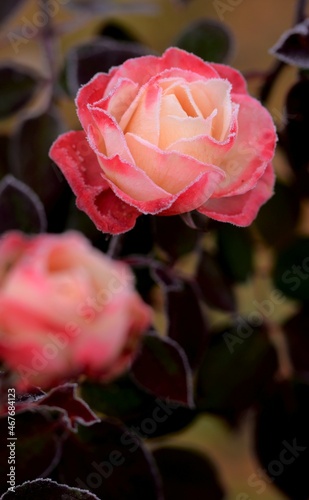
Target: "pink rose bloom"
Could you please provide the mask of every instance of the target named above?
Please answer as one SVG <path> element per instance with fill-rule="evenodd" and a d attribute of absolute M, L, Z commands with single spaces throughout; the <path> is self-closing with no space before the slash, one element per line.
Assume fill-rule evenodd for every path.
<path fill-rule="evenodd" d="M 128 60 L 120 66 L 112 68 L 108 74 L 99 73 L 80 89 L 76 101 L 78 114 L 83 130 L 65 133 L 56 140 L 49 154 L 65 175 L 77 198 L 77 206 L 86 212 L 100 230 L 114 234 L 125 232 L 133 227 L 140 214 L 173 215 L 197 210 L 210 218 L 243 226 L 249 225 L 256 216 L 259 209 L 273 194 L 274 174 L 271 162 L 274 154 L 276 135 L 272 118 L 266 109 L 256 100 L 248 95 L 245 81 L 239 72 L 227 66 L 205 62 L 194 55 L 176 48 L 169 48 L 162 57 L 148 56 Z"/>
<path fill-rule="evenodd" d="M 28 239 L 19 232 L 5 234 L 0 241 L 0 357 L 8 367 L 15 371 L 18 377 L 17 384 L 21 389 L 26 389 L 31 385 L 49 387 L 66 379 L 83 373 L 93 378 L 107 380 L 118 375 L 127 369 L 134 355 L 139 340 L 143 332 L 149 325 L 151 317 L 150 309 L 141 299 L 134 289 L 134 278 L 129 268 L 122 263 L 114 261 L 92 247 L 82 235 L 71 231 L 62 235 L 42 235 Z"/>

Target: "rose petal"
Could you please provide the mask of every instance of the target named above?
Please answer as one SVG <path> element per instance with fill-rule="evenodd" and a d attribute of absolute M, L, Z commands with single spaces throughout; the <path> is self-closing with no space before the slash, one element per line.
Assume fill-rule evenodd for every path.
<path fill-rule="evenodd" d="M 123 132 L 117 122 L 105 111 L 99 108 L 93 106 L 89 108 L 93 123 L 97 126 L 89 125 L 87 130 L 89 142 L 96 154 L 101 154 L 108 158 L 117 155 L 124 161 L 131 163 L 133 163 L 133 159 L 127 145 Z"/>
<path fill-rule="evenodd" d="M 168 79 L 160 82 L 160 86 L 164 89 L 163 95 L 166 96 L 171 95 L 175 96 L 182 109 L 187 116 L 194 117 L 203 117 L 201 112 L 195 102 L 192 96 L 190 87 L 186 82 L 179 78 L 175 79 L 171 79 L 172 81 L 168 85 Z M 174 115 L 176 113 L 169 113 Z"/>
<path fill-rule="evenodd" d="M 114 195 L 105 179 L 97 158 L 88 143 L 84 132 L 81 131 L 77 132 L 69 132 L 59 137 L 52 146 L 50 152 L 50 156 L 56 163 L 63 172 L 77 198 L 77 206 L 82 210 L 86 212 L 99 230 L 112 234 L 116 234 L 125 232 L 134 227 L 136 219 L 140 213 L 134 208 L 124 203 Z"/>
<path fill-rule="evenodd" d="M 171 203 L 170 194 L 162 189 L 154 183 L 152 179 L 148 177 L 146 173 L 135 164 L 133 158 L 128 162 L 121 159 L 119 155 L 108 157 L 99 150 L 97 146 L 101 147 L 100 140 L 97 140 L 98 134 L 93 132 L 92 127 L 88 128 L 88 137 L 94 152 L 105 176 L 104 177 L 112 189 L 119 198 L 145 213 L 152 213 L 153 210 L 157 211 L 157 207 L 161 205 L 161 209 L 168 207 Z M 120 132 L 123 140 L 124 135 Z"/>
<path fill-rule="evenodd" d="M 40 338 L 42 331 L 52 334 L 59 334 L 67 336 L 67 332 L 64 331 L 62 323 L 57 319 L 45 316 L 45 314 L 38 310 L 34 309 L 37 302 L 29 308 L 29 305 L 17 300 L 10 296 L 6 297 L 5 294 L 1 294 L 0 299 L 0 340 L 2 337 L 2 332 L 11 332 L 11 337 L 14 342 L 14 332 L 18 332 L 22 331 L 24 336 L 29 340 L 37 336 Z M 44 290 L 41 292 L 41 296 Z"/>
<path fill-rule="evenodd" d="M 137 84 L 127 79 L 121 79 L 115 87 L 107 97 L 100 101 L 95 103 L 95 107 L 100 107 L 105 110 L 114 117 L 118 123 L 121 119 L 121 118 L 137 94 L 139 89 Z"/>
<path fill-rule="evenodd" d="M 163 71 L 159 74 L 154 75 L 152 78 L 141 87 L 138 93 L 128 108 L 123 115 L 121 119 L 119 124 L 123 131 L 125 130 L 131 118 L 139 105 L 142 98 L 145 92 L 152 87 L 160 86 L 164 90 L 168 89 L 170 85 L 176 82 L 182 82 L 184 83 L 189 82 L 200 81 L 200 75 L 191 71 L 183 70 L 176 68 L 171 69 L 167 69 Z M 180 104 L 177 111 L 182 111 Z"/>
<path fill-rule="evenodd" d="M 74 351 L 74 358 L 80 365 L 84 367 L 85 372 L 91 375 L 97 372 L 104 372 L 104 369 L 109 369 L 117 360 L 122 351 L 132 342 L 132 336 L 140 336 L 145 328 L 149 325 L 151 314 L 150 308 L 143 303 L 137 294 L 125 294 L 121 297 L 114 297 L 112 302 L 106 306 L 97 319 L 95 330 L 93 329 L 90 335 L 78 336 L 73 347 Z M 101 332 L 108 332 L 113 331 L 113 336 L 103 336 Z M 132 326 L 135 327 L 128 337 L 128 330 L 132 330 Z M 103 360 L 108 360 L 108 363 L 104 363 Z"/>
<path fill-rule="evenodd" d="M 203 173 L 189 185 L 178 195 L 177 199 L 171 207 L 160 214 L 161 215 L 174 215 L 189 212 L 198 208 L 201 202 L 204 203 L 213 193 L 217 185 L 219 184 L 223 177 L 223 172 L 210 165 L 207 166 L 211 169 Z"/>
<path fill-rule="evenodd" d="M 186 155 L 191 156 L 201 162 L 216 165 L 220 165 L 227 153 L 234 145 L 236 140 L 238 128 L 237 116 L 238 114 L 238 106 L 235 105 L 233 111 L 230 130 L 226 140 L 221 142 L 208 135 L 204 135 L 191 138 L 182 138 L 174 142 L 168 146 L 167 151 L 175 151 Z"/>
<path fill-rule="evenodd" d="M 273 158 L 276 140 L 276 131 L 271 117 L 267 110 L 255 99 L 249 96 L 235 94 L 232 99 L 239 104 L 238 125 L 238 135 L 234 146 L 227 154 L 222 162 L 219 166 L 225 171 L 227 176 L 225 180 L 215 192 L 215 197 L 236 195 L 244 193 L 252 188 L 263 174 L 268 164 Z"/>
<path fill-rule="evenodd" d="M 216 116 L 216 110 L 214 110 L 212 114 L 206 119 L 198 117 L 195 118 L 191 117 L 182 118 L 171 116 L 162 116 L 161 121 L 161 126 L 159 146 L 163 149 L 167 149 L 170 145 L 184 138 L 193 138 L 199 136 L 210 136 L 214 120 Z"/>
<path fill-rule="evenodd" d="M 165 94 L 162 98 L 161 110 L 160 117 L 161 118 L 160 122 L 161 122 L 163 118 L 167 117 L 184 118 L 189 118 L 187 114 L 183 108 L 181 104 L 175 95 L 167 95 Z"/>
<path fill-rule="evenodd" d="M 99 160 L 108 180 L 108 183 L 116 196 L 131 207 L 136 207 L 139 212 L 146 214 L 156 214 L 170 206 L 174 202 L 174 197 L 169 193 L 165 191 L 157 185 L 149 178 L 145 172 L 134 165 L 123 162 L 117 156 L 113 158 L 108 158 L 100 157 Z"/>
<path fill-rule="evenodd" d="M 126 60 L 123 64 L 115 68 L 115 72 L 112 76 L 106 88 L 106 94 L 112 89 L 113 89 L 119 80 L 123 78 L 128 79 L 136 83 L 141 87 L 151 79 L 155 75 L 156 75 L 162 71 L 162 66 L 161 59 L 156 56 L 151 55 L 143 56 L 142 57 L 134 58 Z"/>
<path fill-rule="evenodd" d="M 28 390 L 30 386 L 43 387 L 44 388 L 59 384 L 59 378 L 62 380 L 73 375 L 78 371 L 76 363 L 72 364 L 69 358 L 67 350 L 57 349 L 56 344 L 57 340 L 49 340 L 49 345 L 55 347 L 56 351 L 52 350 L 52 356 L 46 356 L 46 345 L 38 343 L 38 339 L 27 334 L 27 338 L 22 337 L 12 340 L 0 339 L 0 357 L 4 359 L 7 366 L 16 371 L 18 378 L 16 385 L 17 389 L 24 392 Z"/>
<path fill-rule="evenodd" d="M 91 279 L 93 288 L 93 292 L 102 303 L 104 305 L 112 299 L 115 295 L 119 296 L 129 291 L 133 291 L 135 287 L 135 281 L 134 276 L 130 269 L 122 262 L 113 260 L 106 257 L 102 261 L 102 252 L 92 247 L 91 248 L 91 258 L 89 254 L 89 250 L 79 254 L 80 263 L 91 275 Z M 88 302 L 87 300 L 86 300 L 86 307 Z"/>
<path fill-rule="evenodd" d="M 218 78 L 218 73 L 212 66 L 196 56 L 180 49 L 173 47 L 166 50 L 161 57 L 151 56 L 144 56 L 127 60 L 120 66 L 113 69 L 115 70 L 106 89 L 107 94 L 116 84 L 119 78 L 127 78 L 132 81 L 138 83 L 141 87 L 154 76 L 158 75 L 167 69 L 176 68 L 196 73 L 206 78 Z"/>
<path fill-rule="evenodd" d="M 107 86 L 110 79 L 115 72 L 114 68 L 109 74 L 101 73 L 96 74 L 89 82 L 81 87 L 78 92 L 75 101 L 77 107 L 77 111 L 80 121 L 84 128 L 87 128 L 90 119 L 89 115 L 88 106 L 91 105 L 100 100 L 104 97 Z"/>
<path fill-rule="evenodd" d="M 213 166 L 201 163 L 188 156 L 181 156 L 177 153 L 171 152 L 164 152 L 137 136 L 132 134 L 126 134 L 126 139 L 131 152 L 137 165 L 146 172 L 149 177 L 159 186 L 166 191 L 172 194 L 178 194 L 195 181 L 202 173 L 208 172 L 216 172 L 221 170 Z"/>
<path fill-rule="evenodd" d="M 8 271 L 9 271 L 10 267 L 14 265 L 22 255 L 25 250 L 29 244 L 28 240 L 25 238 L 24 234 L 17 231 L 11 231 L 0 238 L 0 283 L 2 286 Z"/>
<path fill-rule="evenodd" d="M 113 307 L 113 314 L 106 314 L 96 322 L 96 326 L 100 328 L 95 332 L 91 331 L 91 335 L 82 335 L 77 338 L 77 343 L 73 346 L 74 352 L 74 359 L 78 365 L 82 366 L 84 372 L 89 372 L 91 367 L 91 372 L 102 371 L 118 357 L 124 344 L 127 334 L 127 327 L 129 320 L 129 316 L 126 311 L 121 306 L 118 310 Z M 102 336 L 102 332 L 107 332 L 112 331 L 114 336 Z M 108 365 L 104 367 L 104 362 L 104 360 L 108 360 Z"/>
<path fill-rule="evenodd" d="M 60 332 L 63 328 L 63 324 L 71 318 L 76 315 L 76 304 L 84 304 L 91 293 L 92 284 L 87 277 L 83 268 L 79 267 L 75 267 L 71 270 L 69 266 L 65 271 L 50 272 L 49 269 L 42 269 L 35 267 L 34 258 L 45 260 L 43 256 L 31 250 L 26 259 L 10 272 L 10 280 L 3 286 L 0 300 L 12 300 L 14 304 L 16 296 L 20 300 L 21 314 L 18 319 L 12 317 L 12 330 L 18 330 L 21 324 L 15 321 L 20 321 L 25 322 L 25 329 L 29 328 L 29 331 L 35 333 L 41 329 Z M 58 313 L 57 325 L 55 321 L 54 312 L 56 309 Z M 42 296 L 51 297 L 48 301 L 41 300 Z M 26 322 L 25 313 L 29 313 L 29 318 Z M 47 326 L 49 321 L 50 325 L 55 324 L 54 328 Z M 32 312 L 35 304 L 35 313 Z M 26 309 L 22 313 L 22 308 Z M 39 317 L 44 318 L 39 321 Z M 9 324 L 6 328 L 10 329 Z M 63 249 L 60 247 L 59 252 Z"/>
<path fill-rule="evenodd" d="M 124 132 L 129 132 L 138 134 L 140 137 L 156 145 L 158 145 L 160 130 L 160 125 L 159 121 L 161 106 L 162 89 L 156 85 L 151 85 L 146 87 L 131 118 L 125 127 Z"/>
<path fill-rule="evenodd" d="M 213 79 L 206 82 L 204 81 L 199 81 L 191 83 L 190 86 L 193 98 L 201 112 L 204 118 L 206 118 L 212 114 L 215 109 L 217 112 L 214 119 L 211 134 L 213 137 L 219 141 L 223 141 L 226 137 L 231 125 L 232 111 L 232 104 L 230 92 L 231 90 L 231 84 L 225 80 L 219 79 Z"/>
<path fill-rule="evenodd" d="M 138 85 L 135 83 L 127 79 L 120 79 L 114 89 L 112 89 L 108 95 L 96 101 L 91 100 L 87 105 L 87 111 L 85 111 L 85 104 L 82 109 L 83 110 L 79 117 L 84 129 L 87 130 L 89 125 L 93 124 L 93 119 L 92 110 L 95 109 L 103 111 L 107 115 L 113 118 L 118 123 L 138 93 Z"/>
<path fill-rule="evenodd" d="M 232 147 L 235 142 L 236 134 L 230 134 L 226 140 L 226 141 L 220 143 L 208 135 L 201 135 L 187 139 L 181 139 L 172 143 L 172 144 L 165 149 L 168 152 L 176 151 L 182 155 L 190 156 L 202 163 L 215 165 L 221 162 L 223 158 Z"/>
<path fill-rule="evenodd" d="M 255 218 L 259 209 L 273 194 L 273 190 L 275 179 L 273 168 L 271 163 L 269 163 L 262 177 L 257 182 L 256 186 L 249 191 L 243 194 L 229 197 L 230 196 L 219 198 L 212 198 L 201 207 L 197 208 L 199 212 L 213 219 L 224 222 L 229 222 L 239 226 L 249 226 Z"/>
<path fill-rule="evenodd" d="M 100 151 L 101 145 L 100 137 L 97 128 L 93 133 L 93 127 L 89 126 L 88 133 L 88 137 L 102 170 L 105 174 L 104 177 L 115 194 L 120 199 L 144 213 L 155 213 L 169 207 L 173 201 L 169 193 L 165 191 L 155 184 L 152 179 L 148 177 L 146 173 L 135 164 L 130 154 L 129 162 L 124 161 L 117 155 L 112 157 L 108 157 Z M 104 117 L 100 127 L 102 131 L 104 127 L 104 121 L 109 122 L 109 126 L 114 121 L 100 110 L 95 110 Z M 114 124 L 119 134 L 119 138 L 124 142 L 124 137 L 117 124 Z M 117 140 L 114 144 L 117 151 Z M 108 136 L 105 132 L 104 137 Z M 123 152 L 120 146 L 120 152 Z"/>
<path fill-rule="evenodd" d="M 172 81 L 181 83 L 184 85 L 188 85 L 194 82 L 201 82 L 205 83 L 210 80 L 205 79 L 205 80 L 201 79 L 201 74 L 197 73 L 192 70 L 176 68 L 164 69 L 161 73 L 160 73 L 152 77 L 146 85 L 157 84 L 161 86 L 164 90 L 168 90 L 169 87 L 172 83 Z M 218 75 L 215 76 L 218 78 Z"/>
<path fill-rule="evenodd" d="M 207 79 L 214 78 L 218 78 L 218 74 L 213 64 L 206 63 L 204 60 L 193 54 L 185 51 L 181 49 L 175 47 L 171 47 L 164 52 L 162 56 L 162 65 L 164 69 L 169 68 L 181 68 L 182 70 L 186 70 L 191 71 L 200 75 Z"/>
<path fill-rule="evenodd" d="M 99 230 L 111 234 L 120 234 L 128 231 L 134 227 L 137 217 L 142 214 L 129 204 L 124 202 L 110 189 L 106 189 L 100 193 L 93 199 L 91 196 L 88 202 L 88 199 L 82 202 L 77 198 L 77 206 L 82 210 L 86 212 Z"/>
<path fill-rule="evenodd" d="M 247 94 L 247 85 L 246 81 L 240 72 L 229 66 L 221 64 L 215 63 L 211 63 L 212 68 L 216 70 L 220 77 L 229 81 L 232 85 L 232 93 Z"/>

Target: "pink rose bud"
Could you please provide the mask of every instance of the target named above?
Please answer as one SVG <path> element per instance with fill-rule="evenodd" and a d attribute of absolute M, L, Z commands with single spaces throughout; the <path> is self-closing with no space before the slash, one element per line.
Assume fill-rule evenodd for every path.
<path fill-rule="evenodd" d="M 17 386 L 25 390 L 31 385 L 47 388 L 68 378 L 84 374 L 95 379 L 108 380 L 120 374 L 129 367 L 141 336 L 151 322 L 151 311 L 134 289 L 134 278 L 129 268 L 123 263 L 114 261 L 91 246 L 83 236 L 72 231 L 59 235 L 44 234 L 29 239 L 16 231 L 4 235 L 0 241 L 0 359 L 17 374 Z"/>
<path fill-rule="evenodd" d="M 83 130 L 64 134 L 57 139 L 50 150 L 50 155 L 65 175 L 77 198 L 77 206 L 86 213 L 101 231 L 114 234 L 126 232 L 134 226 L 137 217 L 142 214 L 173 215 L 197 210 L 208 217 L 240 226 L 249 225 L 255 218 L 259 209 L 273 194 L 274 174 L 271 162 L 274 154 L 276 139 L 275 127 L 268 111 L 255 99 L 248 95 L 245 81 L 239 72 L 227 66 L 206 62 L 192 54 L 176 48 L 170 48 L 161 57 L 146 56 L 128 60 L 120 66 L 112 68 L 108 74 L 100 73 L 79 90 L 76 101 L 78 114 Z"/>

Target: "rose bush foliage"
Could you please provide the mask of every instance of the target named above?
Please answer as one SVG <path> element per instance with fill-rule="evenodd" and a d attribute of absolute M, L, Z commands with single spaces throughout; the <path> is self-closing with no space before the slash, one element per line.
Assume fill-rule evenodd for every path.
<path fill-rule="evenodd" d="M 44 234 L 30 239 L 18 232 L 7 232 L 0 241 L 0 357 L 18 376 L 17 385 L 25 390 L 31 385 L 47 388 L 68 378 L 82 373 L 96 379 L 107 380 L 122 373 L 128 366 L 134 355 L 142 333 L 149 325 L 151 317 L 150 309 L 135 292 L 133 274 L 124 263 L 116 262 L 92 247 L 82 235 L 72 231 L 60 235 Z"/>
<path fill-rule="evenodd" d="M 258 101 L 248 95 L 245 81 L 239 72 L 227 66 L 205 62 L 196 56 L 176 48 L 170 48 L 161 57 L 146 56 L 128 60 L 119 67 L 113 67 L 108 74 L 98 73 L 79 91 L 76 99 L 77 111 L 83 130 L 65 133 L 56 140 L 49 154 L 63 172 L 77 197 L 77 206 L 86 212 L 101 231 L 114 234 L 129 231 L 135 224 L 136 218 L 142 214 L 173 215 L 197 210 L 210 218 L 243 226 L 249 225 L 255 217 L 261 205 L 267 201 L 273 193 L 274 176 L 272 162 L 276 140 L 275 128 L 270 114 Z"/>

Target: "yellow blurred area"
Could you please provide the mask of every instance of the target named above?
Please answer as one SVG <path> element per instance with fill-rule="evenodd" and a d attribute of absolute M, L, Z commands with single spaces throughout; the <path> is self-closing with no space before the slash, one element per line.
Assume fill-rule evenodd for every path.
<path fill-rule="evenodd" d="M 110 20 L 118 20 L 143 42 L 156 51 L 161 52 L 173 43 L 177 35 L 191 22 L 202 17 L 210 17 L 216 20 L 222 19 L 235 35 L 235 49 L 231 64 L 243 72 L 260 71 L 267 71 L 275 59 L 267 52 L 275 43 L 281 34 L 294 23 L 295 0 L 242 0 L 229 2 L 229 0 L 195 0 L 184 2 L 173 0 L 161 0 L 154 2 L 158 9 L 154 15 L 117 15 L 117 6 L 123 4 L 130 4 L 130 1 L 120 0 L 115 3 L 114 12 L 104 19 L 96 17 L 74 33 L 65 33 L 59 39 L 62 58 L 64 53 L 75 44 L 89 39 L 101 27 Z M 220 476 L 229 493 L 226 500 L 279 500 L 285 498 L 269 484 L 262 494 L 258 494 L 257 489 L 249 485 L 248 480 L 251 474 L 258 473 L 260 466 L 253 457 L 251 440 L 252 416 L 247 419 L 239 431 L 233 433 L 221 419 L 210 416 L 198 419 L 196 424 L 178 436 L 156 440 L 152 447 L 162 442 L 179 445 L 191 445 L 210 455 L 218 467 Z M 35 40 L 30 39 L 19 45 L 17 52 L 10 42 L 10 33 L 17 33 L 25 19 L 31 21 L 38 9 L 38 2 L 30 0 L 23 9 L 17 11 L 1 30 L 0 55 L 1 60 L 18 61 L 48 76 L 48 69 L 41 45 Z M 285 94 L 295 77 L 295 71 L 291 68 L 284 71 L 276 87 L 276 92 L 269 101 L 269 109 L 278 124 L 280 121 Z M 243 310 L 250 308 L 257 286 L 251 283 L 238 290 L 239 299 Z M 62 101 L 62 108 L 69 127 L 78 127 L 73 103 L 67 99 Z M 70 11 L 63 5 L 52 21 L 59 25 L 71 19 Z M 260 301 L 269 291 L 271 284 L 267 277 L 262 277 L 257 291 L 261 294 Z M 284 159 L 277 155 L 276 166 L 284 178 Z M 0 126 L 0 131 L 14 125 L 14 120 L 9 120 Z M 283 315 L 293 309 L 293 305 L 287 302 L 284 306 Z M 34 106 L 39 106 L 44 100 L 44 94 L 40 99 Z M 252 82 L 251 88 L 254 92 L 256 82 Z M 228 6 L 223 12 L 222 4 Z"/>

